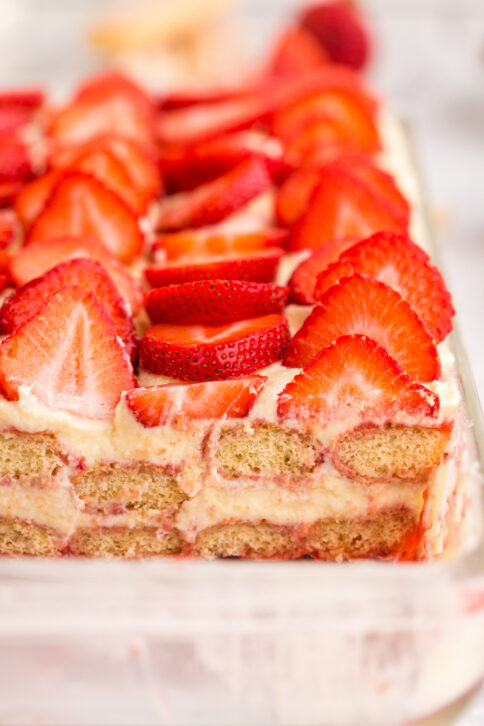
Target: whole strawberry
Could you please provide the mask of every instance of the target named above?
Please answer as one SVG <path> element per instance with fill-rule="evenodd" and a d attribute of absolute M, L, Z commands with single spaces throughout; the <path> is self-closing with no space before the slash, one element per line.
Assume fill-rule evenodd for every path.
<path fill-rule="evenodd" d="M 350 66 L 358 70 L 363 68 L 367 62 L 370 54 L 370 40 L 361 14 L 352 2 L 341 0 L 332 2 L 321 2 L 310 6 L 303 11 L 300 20 L 302 27 L 311 32 L 319 41 L 328 55 L 331 61 Z"/>

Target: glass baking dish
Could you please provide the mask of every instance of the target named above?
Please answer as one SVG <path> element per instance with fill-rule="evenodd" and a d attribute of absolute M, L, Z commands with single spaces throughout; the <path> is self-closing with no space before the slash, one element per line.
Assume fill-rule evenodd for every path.
<path fill-rule="evenodd" d="M 0 722 L 5 726 L 44 724 L 51 726 L 153 726 L 401 726 L 405 724 L 439 726 L 450 724 L 484 679 L 484 543 L 481 533 L 484 512 L 481 497 L 480 461 L 484 450 L 482 419 L 470 370 L 457 333 L 452 334 L 468 421 L 469 448 L 466 467 L 460 472 L 468 501 L 466 521 L 458 515 L 449 517 L 449 548 L 465 529 L 469 540 L 465 554 L 424 564 L 285 562 L 201 561 L 166 559 L 136 562 L 6 559 L 0 560 Z"/>

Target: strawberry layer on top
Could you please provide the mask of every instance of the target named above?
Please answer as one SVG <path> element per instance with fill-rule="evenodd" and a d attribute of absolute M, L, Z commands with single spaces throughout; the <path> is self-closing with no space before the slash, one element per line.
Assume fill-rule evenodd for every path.
<path fill-rule="evenodd" d="M 308 10 L 281 38 L 269 62 L 249 82 L 230 91 L 156 98 L 118 72 L 88 79 L 62 108 L 51 108 L 40 94 L 21 92 L 0 98 L 0 190 L 5 207 L 1 233 L 0 281 L 7 290 L 0 314 L 0 392 L 14 402 L 25 387 L 45 406 L 86 418 L 109 420 L 121 400 L 138 424 L 148 427 L 248 416 L 277 369 L 298 368 L 275 402 L 278 420 L 298 425 L 342 419 L 357 410 L 362 420 L 390 420 L 397 415 L 434 419 L 439 413 L 439 397 L 423 386 L 441 376 L 437 346 L 451 330 L 454 311 L 442 277 L 423 251 L 409 239 L 410 206 L 393 178 L 379 166 L 378 105 L 357 71 L 367 56 L 366 35 L 355 11 L 330 3 L 326 14 Z M 2 157 L 2 123 L 15 129 L 34 121 L 43 131 L 47 151 L 41 164 L 34 165 L 32 149 L 16 136 Z M 279 268 L 295 253 L 302 258 L 285 286 L 275 283 Z M 151 387 L 138 387 L 136 376 L 141 370 L 173 379 Z M 302 325 L 291 334 L 295 305 L 314 306 Z"/>

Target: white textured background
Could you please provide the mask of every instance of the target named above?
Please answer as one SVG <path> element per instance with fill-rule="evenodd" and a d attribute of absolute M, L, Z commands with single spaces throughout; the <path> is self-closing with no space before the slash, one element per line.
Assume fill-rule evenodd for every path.
<path fill-rule="evenodd" d="M 458 319 L 469 354 L 482 400 L 484 396 L 484 0 L 360 0 L 371 15 L 377 50 L 371 74 L 376 86 L 383 91 L 393 109 L 410 122 L 428 191 L 428 197 L 439 218 L 438 239 L 443 251 L 447 278 L 458 310 Z M 0 0 L 0 84 L 49 80 L 64 88 L 71 79 L 95 67 L 96 61 L 87 51 L 82 32 L 85 17 L 102 6 L 103 0 Z M 264 50 L 271 33 L 299 2 L 295 0 L 239 0 L 238 11 L 247 42 L 256 50 Z M 484 698 L 459 726 L 484 726 Z"/>

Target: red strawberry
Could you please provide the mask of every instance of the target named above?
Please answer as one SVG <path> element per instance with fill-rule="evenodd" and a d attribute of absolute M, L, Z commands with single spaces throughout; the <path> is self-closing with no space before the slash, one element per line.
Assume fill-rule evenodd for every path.
<path fill-rule="evenodd" d="M 106 187 L 112 190 L 137 214 L 145 212 L 148 200 L 145 194 L 137 189 L 123 163 L 109 150 L 92 148 L 80 151 L 69 166 L 70 169 L 79 171 L 93 176 L 100 180 Z"/>
<path fill-rule="evenodd" d="M 133 323 L 127 312 L 125 303 L 108 274 L 98 262 L 83 258 L 63 262 L 42 275 L 19 288 L 12 296 L 7 299 L 0 310 L 0 333 L 5 334 L 11 333 L 37 314 L 41 309 L 61 288 L 73 286 L 82 288 L 92 292 L 109 315 L 119 338 L 124 342 L 128 354 L 132 359 L 136 352 L 136 337 Z"/>
<path fill-rule="evenodd" d="M 372 339 L 362 335 L 344 335 L 324 348 L 308 366 L 287 385 L 278 398 L 278 415 L 284 419 L 316 420 L 319 424 L 357 413 L 360 424 L 372 421 L 383 424 L 392 419 L 401 412 L 411 416 L 421 417 L 437 415 L 439 407 L 439 396 L 412 380 L 386 351 Z"/>
<path fill-rule="evenodd" d="M 388 230 L 405 234 L 408 225 L 396 214 L 385 198 L 371 188 L 363 184 L 343 166 L 332 164 L 321 169 L 319 183 L 310 198 L 308 208 L 293 228 L 290 240 L 290 249 L 295 250 L 319 247 L 336 238 L 356 237 L 361 239 L 381 230 Z"/>
<path fill-rule="evenodd" d="M 10 245 L 17 237 L 19 233 L 19 222 L 17 216 L 13 210 L 7 209 L 4 210 L 0 210 L 0 250 L 2 250 Z"/>
<path fill-rule="evenodd" d="M 174 192 L 192 190 L 198 186 L 209 182 L 230 171 L 247 159 L 256 158 L 263 163 L 272 179 L 278 183 L 291 171 L 283 157 L 283 146 L 279 140 L 251 131 L 244 131 L 202 142 L 194 146 L 176 145 L 161 145 L 159 151 L 159 164 L 169 189 Z"/>
<path fill-rule="evenodd" d="M 238 418 L 247 416 L 266 380 L 265 376 L 255 376 L 197 383 L 171 384 L 133 389 L 124 395 L 128 407 L 138 421 L 144 426 L 149 428 L 168 424 L 183 423 L 188 420 Z"/>
<path fill-rule="evenodd" d="M 313 305 L 316 301 L 314 290 L 319 273 L 326 269 L 330 264 L 337 261 L 341 253 L 354 245 L 356 241 L 353 237 L 348 239 L 336 239 L 311 252 L 310 256 L 303 260 L 296 269 L 289 280 L 290 296 L 291 302 L 298 303 L 304 305 Z"/>
<path fill-rule="evenodd" d="M 281 358 L 289 337 L 287 320 L 282 315 L 272 314 L 249 320 L 235 322 L 224 326 L 215 326 L 158 324 L 148 329 L 143 336 L 140 347 L 140 361 L 145 370 L 183 380 L 193 381 L 214 380 L 237 377 L 250 374 L 265 367 Z"/>
<path fill-rule="evenodd" d="M 325 65 L 328 61 L 328 55 L 313 35 L 302 27 L 288 26 L 276 41 L 276 45 L 271 55 L 266 73 L 271 76 L 296 76 L 307 71 Z"/>
<path fill-rule="evenodd" d="M 162 254 L 169 260 L 174 260 L 187 255 L 228 255 L 232 253 L 259 251 L 272 247 L 285 247 L 287 240 L 287 231 L 275 228 L 269 228 L 258 232 L 242 234 L 223 233 L 203 229 L 162 235 L 156 240 L 153 246 L 154 252 Z"/>
<path fill-rule="evenodd" d="M 116 70 L 108 70 L 92 76 L 82 82 L 75 94 L 75 100 L 89 100 L 101 102 L 107 97 L 113 97 L 124 96 L 129 98 L 140 107 L 144 107 L 148 110 L 152 108 L 153 104 L 151 97 L 145 92 L 139 84 L 129 77 Z"/>
<path fill-rule="evenodd" d="M 151 149 L 128 138 L 113 133 L 96 137 L 80 146 L 68 147 L 57 149 L 50 155 L 50 164 L 56 168 L 65 168 L 71 165 L 80 151 L 86 151 L 102 150 L 112 153 L 123 165 L 139 193 L 144 192 L 147 201 L 159 195 L 162 185 L 155 155 Z"/>
<path fill-rule="evenodd" d="M 184 90 L 176 90 L 155 96 L 154 103 L 157 110 L 162 111 L 167 111 L 201 105 L 224 102 L 253 95 L 258 89 L 252 85 L 236 87 L 232 86 L 228 87 L 195 87 Z"/>
<path fill-rule="evenodd" d="M 358 274 L 350 278 L 346 278 L 326 292 L 292 340 L 285 353 L 284 362 L 287 366 L 302 367 L 310 363 L 320 351 L 340 336 L 355 333 L 369 336 L 385 348 L 391 356 L 395 358 L 409 375 L 419 381 L 431 381 L 440 376 L 440 363 L 435 343 L 419 316 L 399 294 L 382 282 Z"/>
<path fill-rule="evenodd" d="M 250 158 L 240 164 L 231 171 L 215 180 L 199 187 L 189 193 L 165 199 L 162 207 L 158 223 L 159 229 L 174 230 L 190 227 L 195 228 L 218 223 L 262 193 L 271 187 L 272 182 L 263 163 L 258 158 Z"/>
<path fill-rule="evenodd" d="M 336 0 L 332 2 L 320 2 L 310 6 L 304 10 L 300 19 L 301 25 L 313 34 L 321 44 L 333 62 L 347 65 L 359 70 L 367 63 L 370 52 L 370 45 L 369 36 L 361 15 L 353 4 L 343 0 Z"/>
<path fill-rule="evenodd" d="M 103 308 L 96 300 L 93 294 L 77 287 L 67 287 L 59 290 L 35 317 L 30 319 L 0 344 L 0 386 L 5 396 L 11 400 L 18 400 L 20 386 L 28 386 L 35 397 L 47 406 L 87 418 L 100 419 L 110 419 L 123 391 L 133 388 L 136 384 L 128 357 L 118 340 L 112 322 Z"/>
<path fill-rule="evenodd" d="M 369 108 L 359 94 L 345 88 L 331 89 L 305 97 L 276 114 L 273 123 L 273 133 L 286 141 L 295 141 L 310 127 L 320 122 L 332 122 L 339 133 L 339 139 L 345 141 L 344 150 L 362 151 L 368 153 L 374 153 L 381 149 L 378 131 L 375 122 L 373 110 Z"/>
<path fill-rule="evenodd" d="M 2 105 L 0 100 L 0 136 L 14 135 L 32 120 L 32 112 L 28 107 Z"/>
<path fill-rule="evenodd" d="M 147 293 L 145 300 L 146 310 L 152 322 L 172 322 L 192 324 L 222 324 L 237 320 L 242 320 L 282 311 L 287 301 L 289 289 L 273 284 L 231 280 L 215 280 L 209 280 L 183 283 L 156 288 Z"/>
<path fill-rule="evenodd" d="M 27 237 L 27 245 L 39 240 L 67 236 L 94 236 L 109 250 L 124 262 L 132 261 L 142 249 L 144 240 L 136 217 L 120 197 L 92 176 L 77 172 L 65 172 L 57 184 L 44 208 L 30 228 Z"/>
<path fill-rule="evenodd" d="M 157 123 L 157 132 L 158 140 L 163 144 L 177 144 L 188 145 L 195 144 L 233 132 L 253 127 L 258 122 L 268 118 L 271 111 L 271 106 L 259 91 L 249 96 L 232 99 L 222 102 L 207 103 L 163 112 L 159 115 Z"/>
<path fill-rule="evenodd" d="M 24 185 L 24 181 L 16 181 L 12 182 L 0 182 L 0 208 L 3 208 L 7 206 L 11 206 L 15 197 L 20 191 Z"/>
<path fill-rule="evenodd" d="M 284 227 L 289 227 L 296 223 L 302 216 L 308 207 L 310 199 L 319 183 L 320 177 L 319 171 L 312 169 L 298 169 L 286 179 L 277 192 L 275 207 L 276 217 L 277 221 Z"/>
<path fill-rule="evenodd" d="M 33 169 L 32 162 L 28 148 L 23 142 L 9 136 L 0 137 L 0 182 L 11 182 L 30 179 L 33 175 Z"/>
<path fill-rule="evenodd" d="M 317 300 L 333 285 L 343 278 L 357 273 L 369 275 L 380 280 L 393 288 L 402 295 L 419 315 L 436 341 L 441 342 L 452 329 L 452 318 L 455 313 L 448 290 L 438 269 L 429 263 L 428 256 L 407 237 L 383 232 L 375 235 L 353 246 L 341 255 L 339 259 L 319 274 L 313 294 Z"/>
<path fill-rule="evenodd" d="M 25 228 L 29 227 L 34 220 L 40 213 L 51 195 L 54 188 L 62 176 L 58 170 L 53 170 L 46 173 L 23 186 L 16 197 L 14 203 L 14 209 Z"/>
<path fill-rule="evenodd" d="M 341 158 L 338 161 L 338 166 L 345 169 L 348 174 L 349 174 L 372 190 L 374 194 L 380 197 L 385 203 L 395 217 L 400 220 L 407 228 L 410 220 L 410 207 L 408 202 L 399 189 L 391 175 L 376 166 L 367 156 L 361 155 L 354 155 Z"/>
<path fill-rule="evenodd" d="M 84 95 L 53 114 L 49 129 L 50 135 L 56 142 L 67 146 L 71 145 L 82 144 L 100 135 L 108 133 L 125 136 L 135 141 L 151 144 L 154 131 L 154 121 L 152 115 L 143 103 L 142 105 L 128 93 L 115 91 L 104 96 L 96 93 Z"/>
<path fill-rule="evenodd" d="M 7 107 L 19 107 L 34 110 L 42 106 L 45 100 L 45 95 L 42 89 L 33 87 L 31 88 L 25 87 L 27 88 L 9 89 L 0 92 L 0 108 Z"/>
<path fill-rule="evenodd" d="M 142 305 L 142 295 L 140 289 L 123 264 L 99 242 L 92 238 L 86 238 L 64 237 L 65 238 L 39 240 L 20 250 L 12 259 L 10 265 L 10 273 L 13 279 L 18 285 L 22 285 L 40 276 L 60 263 L 77 258 L 87 258 L 95 260 L 101 264 L 106 270 L 124 299 L 127 303 L 131 312 L 136 313 Z"/>
<path fill-rule="evenodd" d="M 265 250 L 216 256 L 191 256 L 181 257 L 173 262 L 153 265 L 145 269 L 145 275 L 150 285 L 154 287 L 203 280 L 217 279 L 230 280 L 245 280 L 257 282 L 270 282 L 274 277 L 277 265 L 283 253 L 281 248 L 269 248 Z"/>

